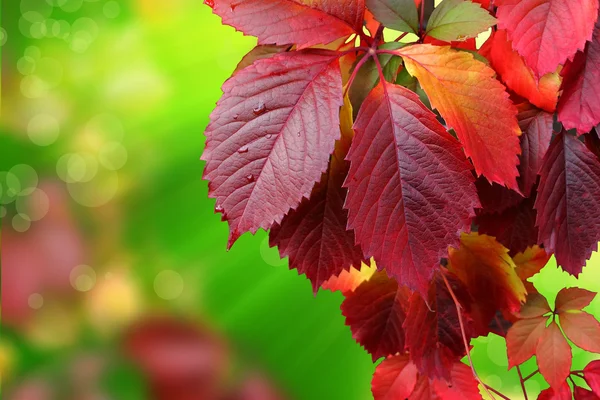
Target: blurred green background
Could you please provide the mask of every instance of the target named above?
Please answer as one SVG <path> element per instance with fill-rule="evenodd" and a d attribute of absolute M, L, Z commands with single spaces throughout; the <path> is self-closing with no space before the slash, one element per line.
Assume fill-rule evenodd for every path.
<path fill-rule="evenodd" d="M 148 399 L 159 393 L 188 393 L 188 399 L 218 398 L 229 399 L 369 399 L 373 365 L 369 357 L 354 341 L 339 312 L 342 294 L 321 291 L 314 297 L 308 280 L 289 270 L 263 232 L 242 237 L 230 252 L 226 252 L 227 226 L 213 213 L 214 201 L 208 199 L 199 159 L 204 143 L 203 131 L 225 80 L 256 41 L 226 26 L 199 0 L 4 0 L 1 7 L 2 105 L 0 123 L 0 216 L 2 220 L 2 334 L 0 340 L 1 393 L 8 399 Z M 503 338 L 493 336 L 474 340 L 473 362 L 484 380 L 513 399 L 521 398 L 516 371 L 508 371 Z M 577 285 L 600 292 L 600 257 L 596 253 L 578 282 L 559 271 L 553 261 L 533 280 L 542 293 L 552 298 L 561 287 Z M 594 356 L 575 350 L 574 367 L 579 369 Z M 527 386 L 534 392 L 546 387 L 542 379 L 531 379 Z M 600 302 L 597 298 L 588 309 L 600 317 Z M 536 369 L 533 359 L 524 368 L 525 375 Z"/>

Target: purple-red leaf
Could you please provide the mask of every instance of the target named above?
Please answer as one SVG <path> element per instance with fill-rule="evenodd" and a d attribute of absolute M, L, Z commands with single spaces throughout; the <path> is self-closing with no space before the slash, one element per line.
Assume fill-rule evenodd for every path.
<path fill-rule="evenodd" d="M 342 104 L 342 82 L 337 53 L 322 50 L 285 53 L 261 60 L 240 71 L 223 85 L 224 94 L 211 115 L 211 122 L 206 130 L 207 142 L 202 159 L 207 162 L 203 177 L 209 181 L 209 197 L 218 199 L 215 211 L 223 213 L 223 218 L 229 222 L 230 230 L 229 248 L 245 231 L 256 232 L 259 228 L 268 229 L 274 223 L 279 223 L 288 211 L 297 207 L 303 198 L 309 195 L 314 185 L 325 171 L 336 140 L 340 137 L 339 109 Z"/>
<path fill-rule="evenodd" d="M 306 1 L 294 0 L 213 0 L 213 12 L 221 17 L 224 24 L 230 25 L 248 35 L 257 36 L 259 44 L 275 44 L 280 45 L 297 43 L 300 49 L 319 44 L 327 44 L 337 39 L 361 32 L 365 9 L 364 0 L 310 0 Z"/>
<path fill-rule="evenodd" d="M 315 294 L 322 283 L 352 266 L 359 268 L 363 260 L 361 247 L 356 246 L 353 231 L 346 230 L 347 220 L 347 212 L 343 207 L 347 191 L 342 185 L 346 177 L 349 165 L 344 159 L 350 146 L 352 138 L 352 110 L 348 100 L 341 111 L 341 125 L 342 137 L 337 143 L 327 172 L 313 189 L 309 199 L 304 199 L 298 208 L 285 216 L 280 224 L 275 224 L 270 230 L 270 246 L 278 246 L 281 257 L 289 256 L 289 265 L 307 276 L 311 281 Z"/>
<path fill-rule="evenodd" d="M 591 39 L 595 21 L 598 14 L 598 0 L 496 0 L 498 24 L 499 28 L 506 29 L 514 49 L 524 57 L 525 61 L 538 76 L 555 71 L 559 65 L 564 63 L 568 58 L 572 58 L 578 50 L 583 50 L 586 41 Z"/>
<path fill-rule="evenodd" d="M 406 285 L 426 296 L 429 281 L 441 258 L 446 254 L 448 246 L 457 246 L 460 233 L 468 230 L 478 202 L 469 165 L 461 151 L 459 143 L 445 131 L 432 112 L 423 105 L 416 94 L 402 87 L 385 82 L 379 84 L 369 95 L 362 106 L 354 126 L 356 133 L 348 157 L 352 165 L 345 184 L 349 189 L 346 206 L 349 210 L 349 228 L 353 229 L 366 257 L 374 257 L 378 265 Z"/>
<path fill-rule="evenodd" d="M 556 322 L 553 321 L 544 331 L 538 342 L 536 349 L 536 357 L 540 373 L 554 390 L 559 390 L 566 380 L 570 372 L 572 361 L 572 355 L 571 348 L 562 333 Z"/>
<path fill-rule="evenodd" d="M 421 373 L 431 378 L 451 379 L 450 373 L 453 364 L 465 354 L 465 348 L 462 338 L 457 310 L 451 295 L 446 286 L 441 273 L 445 273 L 451 287 L 461 303 L 468 304 L 469 296 L 465 287 L 455 276 L 445 272 L 438 272 L 430 284 L 428 295 L 425 300 L 419 293 L 414 293 L 410 299 L 410 305 L 404 325 L 404 329 L 406 333 L 406 345 L 409 350 L 412 359 Z M 462 319 L 467 319 L 465 314 Z"/>
<path fill-rule="evenodd" d="M 539 227 L 538 243 L 543 243 L 547 252 L 555 254 L 558 263 L 566 271 L 576 276 L 581 272 L 586 261 L 596 249 L 600 236 L 600 160 L 573 136 L 563 132 L 555 138 L 544 159 L 535 207 L 537 211 L 536 223 Z"/>
<path fill-rule="evenodd" d="M 388 400 L 405 399 L 409 397 L 413 391 L 417 382 L 417 370 L 415 366 L 411 361 L 409 356 L 404 355 L 402 356 L 396 356 L 388 358 L 378 365 L 375 371 L 372 382 L 372 392 L 375 400 Z"/>
<path fill-rule="evenodd" d="M 344 300 L 341 307 L 342 313 L 346 318 L 346 325 L 350 326 L 354 339 L 359 343 L 371 354 L 374 361 L 382 357 L 404 352 L 405 344 L 405 333 L 403 329 L 403 324 L 405 320 L 410 292 L 406 287 L 399 287 L 395 279 L 388 278 L 385 272 L 381 271 L 372 276 L 368 281 L 364 282 Z"/>
<path fill-rule="evenodd" d="M 499 213 L 509 208 L 520 204 L 523 200 L 523 196 L 516 192 L 501 185 L 494 183 L 489 183 L 487 179 L 483 177 L 479 177 L 475 182 L 479 199 L 484 213 Z"/>
<path fill-rule="evenodd" d="M 587 46 L 585 53 L 578 53 L 573 61 L 566 66 L 562 73 L 565 77 L 563 84 L 564 89 L 558 105 L 558 119 L 566 129 L 576 129 L 579 134 L 587 133 L 600 122 L 600 19 L 596 25 L 592 40 Z"/>

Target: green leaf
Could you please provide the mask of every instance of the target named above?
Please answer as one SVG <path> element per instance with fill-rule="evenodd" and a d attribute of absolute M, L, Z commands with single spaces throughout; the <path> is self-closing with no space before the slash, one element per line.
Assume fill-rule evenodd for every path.
<path fill-rule="evenodd" d="M 498 21 L 479 5 L 470 1 L 456 0 L 444 0 L 433 12 L 429 20 L 427 30 L 427 35 L 447 42 L 464 40 L 468 38 L 476 37 L 480 33 L 485 31 Z"/>
<path fill-rule="evenodd" d="M 404 32 L 418 33 L 419 20 L 417 8 L 414 0 L 366 0 L 366 5 L 378 21 L 382 23 L 385 27 Z"/>

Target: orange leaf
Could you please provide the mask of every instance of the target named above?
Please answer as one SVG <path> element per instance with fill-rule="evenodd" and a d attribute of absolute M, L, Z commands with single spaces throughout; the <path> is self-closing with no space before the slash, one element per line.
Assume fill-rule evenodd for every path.
<path fill-rule="evenodd" d="M 558 390 L 566 380 L 570 372 L 572 361 L 572 354 L 571 349 L 568 343 L 557 324 L 553 321 L 544 331 L 537 345 L 536 352 L 537 362 L 540 372 L 554 390 Z"/>
<path fill-rule="evenodd" d="M 346 293 L 352 292 L 363 282 L 368 281 L 377 270 L 374 261 L 372 265 L 362 264 L 360 270 L 351 267 L 349 271 L 344 270 L 337 276 L 333 276 L 326 281 L 321 286 L 322 288 L 334 292 L 338 290 L 345 294 Z"/>
<path fill-rule="evenodd" d="M 537 293 L 532 293 L 527 296 L 527 300 L 525 304 L 519 312 L 518 316 L 524 319 L 535 318 L 543 316 L 543 315 L 552 311 L 545 297 Z"/>
<path fill-rule="evenodd" d="M 526 291 L 524 286 L 515 271 L 515 265 L 509 255 L 507 249 L 490 236 L 473 233 L 461 235 L 460 249 L 450 248 L 449 253 L 449 268 L 467 287 L 474 300 L 472 314 L 478 314 L 482 318 L 482 322 L 487 326 L 487 322 L 495 315 L 498 309 L 503 309 L 513 312 L 517 312 L 526 299 Z"/>
<path fill-rule="evenodd" d="M 539 317 L 531 319 L 525 319 L 515 322 L 508 331 L 506 338 L 508 359 L 509 363 L 509 368 L 522 364 L 534 355 L 539 341 L 545 330 L 547 318 L 543 317 Z"/>
<path fill-rule="evenodd" d="M 444 47 L 422 44 L 404 47 L 395 52 L 403 58 L 408 72 L 417 78 L 430 100 L 433 107 L 437 109 L 448 125 L 454 129 L 465 150 L 466 155 L 471 158 L 478 176 L 482 174 L 490 181 L 505 185 L 518 191 L 518 186 L 516 181 L 518 160 L 520 149 L 518 136 L 521 132 L 516 119 L 517 109 L 510 100 L 503 85 L 494 78 L 495 72 L 482 62 L 475 60 L 472 54 L 453 50 L 449 47 Z"/>
<path fill-rule="evenodd" d="M 555 310 L 559 313 L 571 310 L 580 310 L 589 305 L 596 295 L 596 293 L 580 288 L 573 287 L 571 288 L 563 288 L 557 295 L 555 304 Z"/>
<path fill-rule="evenodd" d="M 545 250 L 537 245 L 529 247 L 523 252 L 517 254 L 512 258 L 516 266 L 516 273 L 524 284 L 528 293 L 536 293 L 537 291 L 531 282 L 526 280 L 539 272 L 547 263 L 551 256 L 547 254 Z"/>
<path fill-rule="evenodd" d="M 596 318 L 590 314 L 582 311 L 576 312 L 565 312 L 560 314 L 560 323 L 563 330 L 568 339 L 572 341 L 577 346 L 589 352 L 600 353 L 600 324 Z"/>
<path fill-rule="evenodd" d="M 547 74 L 541 77 L 538 81 L 533 72 L 525 63 L 523 59 L 518 53 L 513 50 L 511 43 L 507 38 L 505 30 L 498 30 L 486 44 L 483 49 L 482 53 L 490 61 L 491 65 L 498 73 L 505 84 L 516 93 L 525 98 L 531 103 L 549 112 L 553 112 L 556 108 L 561 81 L 560 75 L 556 72 Z"/>

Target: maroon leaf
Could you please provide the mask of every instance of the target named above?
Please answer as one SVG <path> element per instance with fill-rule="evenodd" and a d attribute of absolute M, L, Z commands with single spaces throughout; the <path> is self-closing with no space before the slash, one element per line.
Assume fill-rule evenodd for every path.
<path fill-rule="evenodd" d="M 302 199 L 310 194 L 314 185 L 325 171 L 336 140 L 340 137 L 339 122 L 339 108 L 342 104 L 342 81 L 336 53 L 325 51 L 305 51 L 279 54 L 271 58 L 260 60 L 239 72 L 223 85 L 224 94 L 211 115 L 211 122 L 206 130 L 207 142 L 202 159 L 207 161 L 204 176 L 209 182 L 209 197 L 217 199 L 216 211 L 221 212 L 230 225 L 229 247 L 246 231 L 256 232 L 259 228 L 268 229 L 274 223 L 278 223 L 289 210 L 297 207 Z"/>
<path fill-rule="evenodd" d="M 465 348 L 462 338 L 456 306 L 445 284 L 440 272 L 434 276 L 429 288 L 428 296 L 425 301 L 417 292 L 410 297 L 410 306 L 403 326 L 406 333 L 406 345 L 409 350 L 412 359 L 421 373 L 431 378 L 451 379 L 450 373 L 453 364 L 465 354 Z M 459 300 L 469 298 L 466 289 L 458 279 L 447 272 L 447 278 Z M 462 300 L 465 305 L 469 303 Z"/>
<path fill-rule="evenodd" d="M 386 356 L 404 352 L 405 344 L 405 333 L 403 329 L 403 324 L 405 320 L 410 292 L 406 287 L 399 287 L 395 279 L 388 278 L 384 271 L 376 273 L 370 280 L 361 284 L 353 293 L 349 294 L 342 304 L 341 309 L 343 314 L 346 318 L 346 325 L 350 326 L 354 339 L 363 346 L 372 355 L 373 361 Z"/>
<path fill-rule="evenodd" d="M 342 108 L 342 126 L 342 138 L 337 143 L 327 172 L 313 190 L 309 199 L 304 199 L 298 208 L 285 216 L 280 224 L 275 224 L 270 230 L 270 246 L 278 246 L 281 257 L 289 256 L 289 265 L 310 278 L 315 293 L 322 284 L 331 277 L 339 275 L 343 270 L 349 270 L 351 266 L 359 268 L 363 260 L 361 247 L 355 245 L 355 239 L 353 231 L 346 230 L 347 220 L 347 211 L 342 208 L 347 191 L 342 185 L 347 174 L 349 163 L 344 160 L 352 140 L 352 110 L 349 106 Z"/>
<path fill-rule="evenodd" d="M 554 252 L 558 263 L 566 271 L 576 276 L 580 273 L 586 261 L 596 249 L 600 236 L 600 161 L 575 137 L 563 132 L 555 138 L 546 155 L 542 169 L 536 204 L 537 216 L 536 224 L 539 228 L 538 242 L 543 244 L 548 253 Z"/>
<path fill-rule="evenodd" d="M 596 360 L 590 362 L 584 369 L 584 373 L 585 379 L 587 383 L 595 394 L 600 397 L 600 360 Z"/>
<path fill-rule="evenodd" d="M 563 84 L 564 89 L 558 104 L 558 118 L 563 124 L 566 129 L 576 129 L 579 134 L 587 133 L 600 122 L 600 19 L 596 24 L 592 40 L 587 46 L 585 53 L 578 53 L 573 61 L 566 66 L 562 73 L 565 78 Z"/>
<path fill-rule="evenodd" d="M 566 382 L 560 386 L 559 391 L 555 391 L 553 388 L 549 388 L 541 392 L 539 396 L 538 395 L 538 400 L 572 400 L 571 390 L 568 383 Z"/>
<path fill-rule="evenodd" d="M 215 0 L 208 3 L 212 3 L 213 12 L 221 17 L 224 24 L 230 25 L 248 35 L 257 36 L 259 44 L 275 44 L 280 45 L 296 43 L 301 49 L 318 44 L 326 44 L 343 37 L 347 37 L 354 33 L 362 32 L 362 27 L 365 7 L 364 0 L 313 0 L 309 1 L 285 0 Z"/>
<path fill-rule="evenodd" d="M 536 220 L 536 212 L 534 208 L 534 197 L 527 199 L 523 199 L 519 204 L 506 209 L 500 213 L 491 213 L 479 214 L 474 222 L 478 225 L 478 232 L 495 237 L 498 241 L 509 249 L 511 256 L 524 251 L 530 246 L 537 244 L 538 234 L 538 229 L 535 224 Z"/>
<path fill-rule="evenodd" d="M 410 356 L 395 356 L 387 359 L 378 365 L 375 371 L 372 382 L 372 392 L 375 400 L 386 400 L 405 399 L 409 397 L 414 390 L 417 380 L 417 370 L 414 364 L 410 360 Z"/>
<path fill-rule="evenodd" d="M 597 293 L 592 292 L 585 289 L 574 287 L 569 288 L 564 288 L 560 290 L 556 297 L 555 307 L 557 312 L 559 313 L 576 310 L 581 310 L 589 305 L 594 299 L 596 297 Z"/>
<path fill-rule="evenodd" d="M 534 107 L 526 103 L 524 103 L 518 106 L 519 112 L 517 116 L 522 133 L 520 138 L 522 153 L 520 157 L 520 163 L 519 167 L 520 176 L 519 178 L 520 188 L 525 197 L 529 197 L 531 190 L 537 181 L 539 172 L 542 166 L 543 159 L 550 145 L 553 129 L 553 118 L 552 114 Z"/>
<path fill-rule="evenodd" d="M 584 136 L 586 145 L 599 159 L 600 157 L 600 138 L 599 134 L 600 130 L 600 125 L 599 125 Z"/>
<path fill-rule="evenodd" d="M 520 194 L 496 183 L 489 183 L 487 179 L 483 177 L 479 177 L 475 182 L 475 184 L 483 212 L 488 213 L 499 213 L 522 202 L 523 198 Z"/>
<path fill-rule="evenodd" d="M 591 391 L 575 385 L 573 395 L 574 393 L 574 400 L 599 400 L 600 398 L 595 393 Z"/>
<path fill-rule="evenodd" d="M 537 344 L 536 351 L 537 363 L 541 374 L 554 390 L 558 390 L 565 382 L 570 372 L 572 361 L 572 353 L 569 345 L 557 324 L 553 321 L 544 331 Z"/>
<path fill-rule="evenodd" d="M 348 156 L 352 166 L 345 184 L 349 189 L 346 206 L 349 210 L 349 228 L 353 229 L 366 257 L 374 257 L 378 265 L 405 285 L 426 295 L 428 283 L 441 258 L 446 254 L 448 246 L 457 246 L 459 234 L 470 229 L 471 220 L 478 203 L 469 166 L 457 141 L 444 130 L 433 113 L 422 104 L 417 95 L 407 89 L 383 81 L 371 92 L 363 104 L 354 126 L 356 134 Z"/>

